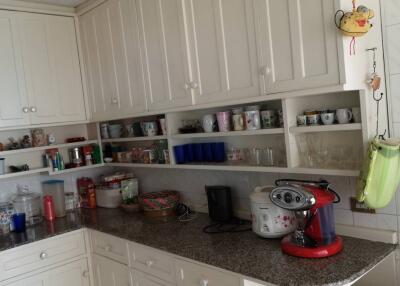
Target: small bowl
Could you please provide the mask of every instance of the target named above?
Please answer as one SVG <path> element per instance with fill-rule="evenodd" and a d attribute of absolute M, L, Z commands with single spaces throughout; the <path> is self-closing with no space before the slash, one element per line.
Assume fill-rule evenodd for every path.
<path fill-rule="evenodd" d="M 104 157 L 104 162 L 107 163 L 111 163 L 113 160 L 113 158 L 107 157 L 105 159 Z"/>

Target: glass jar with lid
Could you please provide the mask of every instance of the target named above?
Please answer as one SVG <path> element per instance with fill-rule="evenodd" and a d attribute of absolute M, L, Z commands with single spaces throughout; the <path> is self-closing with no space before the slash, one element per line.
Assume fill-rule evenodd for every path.
<path fill-rule="evenodd" d="M 41 206 L 41 195 L 37 193 L 29 192 L 28 188 L 24 188 L 19 190 L 17 194 L 12 201 L 14 208 L 16 213 L 25 213 L 26 219 L 26 225 L 33 225 L 42 221 Z"/>

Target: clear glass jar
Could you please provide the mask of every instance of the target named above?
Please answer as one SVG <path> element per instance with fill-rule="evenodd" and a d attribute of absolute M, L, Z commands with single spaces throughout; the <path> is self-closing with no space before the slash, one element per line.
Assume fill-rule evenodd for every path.
<path fill-rule="evenodd" d="M 25 213 L 26 217 L 26 225 L 33 225 L 38 223 L 42 221 L 41 204 L 41 195 L 36 193 L 31 192 L 26 188 L 19 190 L 12 202 L 16 213 Z"/>

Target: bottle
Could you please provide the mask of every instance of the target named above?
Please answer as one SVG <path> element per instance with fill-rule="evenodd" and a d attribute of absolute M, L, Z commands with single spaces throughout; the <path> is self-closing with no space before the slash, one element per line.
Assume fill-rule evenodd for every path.
<path fill-rule="evenodd" d="M 44 215 L 46 220 L 51 221 L 55 219 L 55 209 L 52 196 L 49 196 L 47 195 L 43 197 L 43 201 L 44 207 L 43 206 L 44 211 Z"/>

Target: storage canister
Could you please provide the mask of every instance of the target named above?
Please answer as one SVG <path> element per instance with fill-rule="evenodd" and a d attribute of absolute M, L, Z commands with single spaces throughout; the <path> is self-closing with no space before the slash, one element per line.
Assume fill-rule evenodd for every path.
<path fill-rule="evenodd" d="M 56 217 L 62 217 L 66 216 L 65 205 L 64 180 L 47 180 L 49 181 L 45 181 L 42 183 L 43 189 L 43 196 L 52 196 L 53 198 L 53 202 L 54 204 Z"/>

